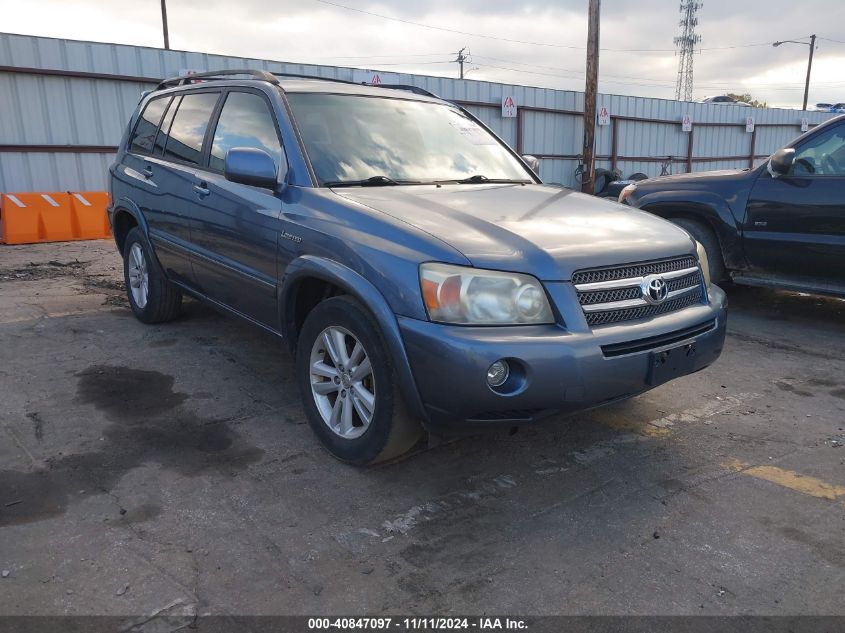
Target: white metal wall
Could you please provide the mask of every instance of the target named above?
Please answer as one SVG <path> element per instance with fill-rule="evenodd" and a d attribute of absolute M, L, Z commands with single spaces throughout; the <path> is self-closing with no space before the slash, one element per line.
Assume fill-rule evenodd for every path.
<path fill-rule="evenodd" d="M 150 83 L 48 76 L 0 71 L 0 145 L 66 145 L 115 146 L 142 91 L 151 87 Z M 608 106 L 612 115 L 666 120 L 670 123 L 619 120 L 617 150 L 619 157 L 686 157 L 688 135 L 681 131 L 680 119 L 688 113 L 695 123 L 714 122 L 731 123 L 731 127 L 695 127 L 694 153 L 697 157 L 746 156 L 732 161 L 695 162 L 694 170 L 747 167 L 751 135 L 744 131 L 745 116 L 753 115 L 757 124 L 779 124 L 775 127 L 757 127 L 755 154 L 768 154 L 798 135 L 801 116 L 806 116 L 812 125 L 832 116 L 825 113 L 698 104 L 602 94 L 597 103 Z M 0 66 L 73 71 L 154 78 L 176 76 L 182 69 L 205 70 L 252 68 L 353 80 L 353 68 L 295 64 L 161 49 L 26 36 L 0 33 Z M 110 153 L 0 151 L 0 191 L 104 190 L 107 166 L 114 157 Z M 385 82 L 417 85 L 450 100 L 498 104 L 504 95 L 513 95 L 518 105 L 573 111 L 583 110 L 583 93 L 469 80 L 462 80 L 387 72 L 380 75 Z M 578 155 L 581 150 L 583 130 L 582 116 L 548 112 L 524 111 L 523 153 Z M 512 147 L 517 144 L 517 119 L 501 117 L 498 108 L 468 106 Z M 573 186 L 577 159 L 544 158 L 540 173 L 545 181 Z M 618 165 L 624 177 L 636 171 L 658 176 L 661 163 L 619 160 Z M 609 156 L 612 152 L 611 126 L 597 128 L 596 154 Z M 684 161 L 673 163 L 674 172 L 686 170 Z M 598 161 L 597 166 L 609 167 L 609 160 Z"/>

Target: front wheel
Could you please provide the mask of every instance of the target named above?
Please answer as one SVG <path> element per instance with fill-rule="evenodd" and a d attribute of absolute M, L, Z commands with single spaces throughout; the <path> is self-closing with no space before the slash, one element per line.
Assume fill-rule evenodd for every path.
<path fill-rule="evenodd" d="M 308 316 L 299 335 L 296 357 L 296 371 L 307 419 L 313 431 L 332 455 L 343 461 L 358 465 L 380 462 L 399 456 L 411 448 L 423 434 L 420 425 L 408 416 L 396 383 L 396 376 L 376 324 L 360 304 L 347 296 L 330 298 L 317 305 Z"/>
<path fill-rule="evenodd" d="M 711 228 L 698 221 L 685 218 L 668 218 L 674 223 L 684 229 L 697 241 L 702 245 L 707 255 L 712 282 L 717 283 L 723 281 L 726 275 L 724 262 L 719 241 L 717 237 Z"/>

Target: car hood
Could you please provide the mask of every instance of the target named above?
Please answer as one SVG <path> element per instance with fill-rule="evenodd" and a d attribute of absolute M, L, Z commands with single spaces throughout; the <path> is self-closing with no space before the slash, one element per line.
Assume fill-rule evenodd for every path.
<path fill-rule="evenodd" d="M 751 177 L 753 170 L 745 169 L 730 169 L 728 170 L 718 170 L 698 172 L 693 172 L 662 176 L 652 178 L 636 182 L 637 186 L 658 186 L 670 184 L 673 186 L 686 183 L 695 184 L 703 184 L 712 180 L 724 181 L 731 180 L 742 180 Z"/>
<path fill-rule="evenodd" d="M 539 185 L 476 185 L 414 186 L 335 189 L 335 194 L 401 220 L 440 239 L 460 252 L 476 267 L 530 273 L 545 281 L 566 281 L 578 269 L 627 263 L 695 253 L 694 244 L 686 232 L 655 216 L 599 198 L 556 187 Z"/>

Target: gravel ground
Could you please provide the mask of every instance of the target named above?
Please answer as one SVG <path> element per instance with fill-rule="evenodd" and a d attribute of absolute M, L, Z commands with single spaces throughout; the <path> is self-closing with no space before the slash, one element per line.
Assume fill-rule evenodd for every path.
<path fill-rule="evenodd" d="M 723 357 L 713 367 L 619 404 L 571 418 L 554 418 L 511 435 L 502 433 L 460 438 L 381 467 L 357 469 L 335 462 L 320 448 L 304 421 L 288 353 L 277 339 L 190 301 L 182 318 L 168 325 L 144 326 L 132 317 L 124 297 L 121 262 L 110 241 L 0 247 L 0 400 L 0 614 L 191 615 L 441 613 L 600 614 L 844 614 L 845 569 L 845 302 L 755 289 L 730 288 L 729 336 Z"/>

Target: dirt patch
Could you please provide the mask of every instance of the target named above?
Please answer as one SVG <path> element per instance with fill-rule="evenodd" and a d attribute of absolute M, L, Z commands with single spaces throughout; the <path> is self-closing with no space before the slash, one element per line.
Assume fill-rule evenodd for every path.
<path fill-rule="evenodd" d="M 230 419 L 204 418 L 184 408 L 191 395 L 174 391 L 174 378 L 164 374 L 118 366 L 92 366 L 78 375 L 77 403 L 94 405 L 111 423 L 104 431 L 95 450 L 75 455 L 61 455 L 46 460 L 46 468 L 32 472 L 0 471 L 0 526 L 35 522 L 62 514 L 73 501 L 95 494 L 109 493 L 124 474 L 145 463 L 154 462 L 188 477 L 212 471 L 224 476 L 235 474 L 261 459 L 263 450 L 250 445 L 229 425 Z M 143 520 L 150 517 L 152 508 L 136 508 L 125 511 L 124 522 L 136 516 Z"/>
<path fill-rule="evenodd" d="M 77 388 L 77 402 L 92 404 L 102 411 L 111 419 L 135 422 L 163 414 L 182 404 L 188 398 L 187 394 L 173 392 L 174 378 L 158 372 L 111 366 L 94 366 L 76 375 L 80 378 Z"/>
<path fill-rule="evenodd" d="M 21 267 L 6 269 L 0 269 L 0 281 L 34 280 L 55 278 L 65 276 L 69 276 L 80 277 L 85 275 L 85 268 L 92 262 L 75 260 L 67 262 L 54 260 L 44 263 L 39 263 L 31 262 L 25 266 Z"/>
<path fill-rule="evenodd" d="M 68 261 L 51 260 L 47 262 L 31 262 L 24 266 L 0 269 L 0 282 L 28 281 L 63 278 L 72 278 L 81 282 L 81 293 L 86 294 L 106 294 L 104 305 L 124 306 L 128 305 L 125 285 L 120 271 L 105 274 L 93 272 L 95 262 L 88 260 L 82 261 L 76 259 Z"/>

